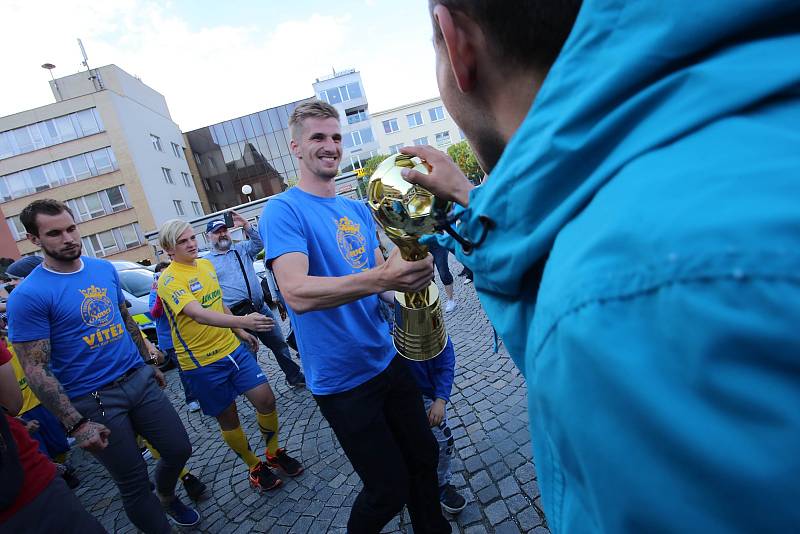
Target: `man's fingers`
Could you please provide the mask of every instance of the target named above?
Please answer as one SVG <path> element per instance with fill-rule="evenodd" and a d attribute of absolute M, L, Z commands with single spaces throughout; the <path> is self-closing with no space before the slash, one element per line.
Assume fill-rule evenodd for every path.
<path fill-rule="evenodd" d="M 416 185 L 416 184 L 425 186 L 430 178 L 430 175 L 421 173 L 414 169 L 402 168 L 401 173 L 402 177 L 408 182 Z"/>

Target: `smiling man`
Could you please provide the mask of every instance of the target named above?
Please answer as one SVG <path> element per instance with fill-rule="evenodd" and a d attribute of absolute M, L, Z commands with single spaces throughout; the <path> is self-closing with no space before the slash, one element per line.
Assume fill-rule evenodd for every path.
<path fill-rule="evenodd" d="M 181 526 L 190 526 L 200 522 L 200 514 L 182 503 L 173 492 L 180 472 L 192 452 L 185 428 L 170 402 L 158 386 L 164 386 L 164 377 L 153 364 L 159 362 L 150 355 L 136 323 L 128 312 L 116 269 L 106 260 L 82 257 L 81 238 L 70 209 L 62 202 L 46 199 L 30 203 L 19 216 L 30 241 L 41 248 L 45 260 L 13 292 L 9 300 L 9 337 L 24 368 L 29 384 L 39 399 L 61 422 L 80 447 L 90 452 L 109 471 L 119 488 L 127 515 L 137 528 L 148 534 L 170 532 L 171 528 L 162 508 Z M 155 475 L 157 498 L 151 491 L 147 469 L 136 442 L 136 434 L 143 436 L 161 452 Z"/>
<path fill-rule="evenodd" d="M 318 101 L 300 104 L 290 117 L 291 149 L 299 162 L 300 174 L 298 185 L 267 202 L 259 226 L 267 248 L 265 258 L 273 270 L 288 306 L 308 385 L 364 486 L 353 506 L 348 525 L 348 533 L 377 533 L 407 503 L 415 532 L 426 533 L 451 532 L 440 508 L 436 474 L 438 447 L 429 428 L 419 391 L 408 369 L 397 356 L 379 308 L 379 295 L 390 290 L 415 291 L 427 286 L 433 276 L 432 257 L 416 262 L 404 262 L 396 249 L 385 263 L 377 241 L 375 224 L 365 204 L 335 195 L 335 181 L 342 152 L 338 112 L 331 105 Z"/>

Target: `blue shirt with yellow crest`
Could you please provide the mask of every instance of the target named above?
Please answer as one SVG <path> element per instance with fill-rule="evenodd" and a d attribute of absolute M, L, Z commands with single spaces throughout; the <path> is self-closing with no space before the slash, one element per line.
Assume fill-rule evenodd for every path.
<path fill-rule="evenodd" d="M 265 247 L 265 258 L 269 262 L 284 254 L 297 252 L 308 256 L 309 276 L 334 277 L 355 274 L 376 267 L 375 250 L 379 247 L 374 219 L 365 204 L 343 197 L 326 198 L 312 195 L 294 187 L 268 201 L 258 225 Z M 371 295 L 337 307 L 297 314 L 289 310 L 308 386 L 314 394 L 323 395 L 347 391 L 369 380 L 384 370 L 396 353 L 392 343 L 387 324 L 381 315 L 378 295 Z"/>
<path fill-rule="evenodd" d="M 51 346 L 50 368 L 70 398 L 76 398 L 97 390 L 111 382 L 133 367 L 144 364 L 137 347 L 126 330 L 119 309 L 125 303 L 117 271 L 109 261 L 82 256 L 83 267 L 75 273 L 57 273 L 38 266 L 14 291 L 8 300 L 9 338 L 14 344 L 49 338 Z"/>

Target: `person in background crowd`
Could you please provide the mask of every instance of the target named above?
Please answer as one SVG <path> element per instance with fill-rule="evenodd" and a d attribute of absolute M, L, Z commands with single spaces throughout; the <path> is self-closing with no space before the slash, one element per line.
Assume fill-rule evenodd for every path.
<path fill-rule="evenodd" d="M 212 247 L 210 252 L 204 257 L 214 265 L 222 292 L 223 302 L 235 316 L 256 311 L 274 320 L 274 316 L 265 302 L 261 284 L 253 266 L 254 259 L 263 249 L 263 242 L 256 229 L 245 219 L 235 212 L 231 212 L 234 228 L 241 227 L 247 236 L 248 240 L 233 244 L 224 221 L 220 219 L 209 221 L 206 228 L 206 235 Z M 249 332 L 258 337 L 273 353 L 277 362 L 284 374 L 288 385 L 293 388 L 305 386 L 305 378 L 297 363 L 293 361 L 287 344 L 279 325 L 275 324 L 271 330 L 259 332 L 253 331 Z"/>
<path fill-rule="evenodd" d="M 135 321 L 128 312 L 116 269 L 108 261 L 81 256 L 81 238 L 70 209 L 63 202 L 46 199 L 32 202 L 19 214 L 29 240 L 41 248 L 45 259 L 13 292 L 8 301 L 9 337 L 22 364 L 30 386 L 38 398 L 60 421 L 79 446 L 90 452 L 110 473 L 119 487 L 126 513 L 135 526 L 146 533 L 161 534 L 171 530 L 167 514 L 179 525 L 192 526 L 200 522 L 200 514 L 180 501 L 174 492 L 178 476 L 191 453 L 191 445 L 179 417 L 159 386 L 165 386 L 163 375 L 155 366 L 160 358 L 151 356 Z M 163 454 L 156 468 L 156 496 L 151 490 L 147 469 L 137 447 L 136 434 L 143 435 Z"/>
<path fill-rule="evenodd" d="M 439 496 L 442 507 L 451 514 L 458 514 L 466 507 L 466 499 L 455 490 L 451 483 L 452 475 L 450 465 L 454 450 L 454 438 L 448 424 L 446 406 L 449 401 L 454 380 L 456 355 L 452 341 L 448 335 L 447 343 L 442 353 L 432 359 L 424 361 L 406 361 L 413 373 L 421 392 L 429 423 L 434 436 L 439 444 L 438 474 Z"/>
<path fill-rule="evenodd" d="M 178 368 L 179 376 L 184 393 L 185 403 L 190 412 L 196 412 L 200 410 L 199 404 L 192 394 L 180 368 L 177 364 L 177 358 L 174 346 L 169 322 L 164 313 L 162 302 L 157 293 L 159 275 L 165 268 L 169 266 L 169 262 L 160 262 L 156 265 L 153 283 L 149 296 L 149 301 L 150 313 L 156 324 L 156 329 L 159 348 L 165 355 L 165 360 L 173 362 Z"/>

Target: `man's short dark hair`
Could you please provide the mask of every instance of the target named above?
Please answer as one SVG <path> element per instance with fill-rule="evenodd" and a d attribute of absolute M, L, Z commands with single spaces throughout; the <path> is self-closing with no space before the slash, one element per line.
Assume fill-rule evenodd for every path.
<path fill-rule="evenodd" d="M 468 17 L 482 28 L 496 57 L 501 57 L 510 61 L 516 66 L 547 71 L 555 61 L 573 26 L 581 5 L 581 0 L 429 0 L 431 11 L 439 3 L 452 12 L 460 13 Z M 434 38 L 441 41 L 442 35 L 438 24 L 434 22 Z"/>
<path fill-rule="evenodd" d="M 38 237 L 39 233 L 38 227 L 36 221 L 36 217 L 40 214 L 55 216 L 67 211 L 74 220 L 74 215 L 68 206 L 64 203 L 60 201 L 52 199 L 41 199 L 33 202 L 24 208 L 20 214 L 20 220 L 27 232 Z"/>
<path fill-rule="evenodd" d="M 300 132 L 303 123 L 307 118 L 323 119 L 334 118 L 340 120 L 339 114 L 335 107 L 325 102 L 318 100 L 313 100 L 299 105 L 293 110 L 288 123 L 292 137 L 296 141 L 300 141 Z"/>

